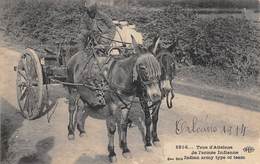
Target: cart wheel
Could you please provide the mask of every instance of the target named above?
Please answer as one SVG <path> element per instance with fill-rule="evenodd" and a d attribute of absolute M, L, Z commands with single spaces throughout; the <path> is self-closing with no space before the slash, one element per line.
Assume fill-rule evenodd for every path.
<path fill-rule="evenodd" d="M 42 108 L 41 110 L 43 95 L 43 78 L 42 69 L 38 55 L 31 49 L 26 49 L 26 50 L 22 55 L 19 61 L 17 68 L 17 79 L 16 84 L 18 105 L 22 114 L 26 119 L 31 120 L 35 119 L 39 117 L 41 113 Z"/>

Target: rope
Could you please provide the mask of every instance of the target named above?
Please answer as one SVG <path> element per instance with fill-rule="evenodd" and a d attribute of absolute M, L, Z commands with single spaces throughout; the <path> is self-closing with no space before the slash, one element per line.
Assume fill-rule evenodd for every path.
<path fill-rule="evenodd" d="M 172 101 L 175 96 L 173 90 L 172 82 L 171 83 L 171 88 L 170 92 L 167 93 L 166 97 L 165 101 L 166 99 L 166 103 L 169 110 L 170 109 L 174 106 L 173 105 Z M 170 56 L 172 55 L 165 53 L 167 54 L 161 54 L 156 56 L 157 60 L 159 60 L 161 66 L 162 65 L 163 67 L 163 63 L 162 61 L 164 56 L 168 56 L 169 58 L 173 58 L 173 56 Z M 164 69 L 167 71 L 169 70 Z M 171 82 L 172 80 L 172 79 L 170 80 Z"/>
<path fill-rule="evenodd" d="M 112 91 L 106 88 L 96 87 L 95 86 L 81 83 L 75 83 L 65 82 L 55 79 L 51 79 L 52 82 L 54 82 L 69 86 L 78 86 L 76 87 L 81 86 L 82 86 L 86 87 L 90 89 L 96 90 L 100 90 L 101 89 L 105 91 Z"/>
<path fill-rule="evenodd" d="M 126 44 L 131 44 L 133 43 L 127 42 L 119 41 L 105 37 L 101 35 L 100 36 L 100 37 L 105 39 L 119 43 Z"/>
<path fill-rule="evenodd" d="M 53 107 L 55 109 L 53 109 L 51 114 L 50 115 L 48 111 L 47 115 L 47 120 L 49 124 L 51 120 L 51 119 L 53 116 L 56 110 L 57 105 L 57 101 Z M 48 104 L 48 106 L 49 106 L 49 105 Z"/>
<path fill-rule="evenodd" d="M 80 83 L 75 83 L 63 82 L 55 79 L 51 79 L 52 81 L 52 82 L 56 83 L 54 82 L 59 83 L 64 85 L 77 86 L 82 86 L 87 87 L 94 90 L 99 90 L 102 88 L 98 88 L 94 86 Z M 104 91 L 113 92 L 114 94 L 114 91 L 110 89 L 106 88 L 103 88 Z M 141 101 L 136 101 L 132 100 L 133 103 L 138 103 Z M 117 92 L 117 94 L 121 94 L 119 93 Z"/>
<path fill-rule="evenodd" d="M 173 107 L 173 105 L 172 101 L 175 96 L 172 82 L 171 80 L 171 87 L 172 89 L 171 90 L 169 94 L 168 92 L 166 99 L 167 106 L 169 109 Z M 168 98 L 170 93 L 171 93 L 171 95 L 170 102 L 168 102 L 169 99 Z"/>
<path fill-rule="evenodd" d="M 57 103 L 56 101 L 54 107 L 53 105 L 54 108 L 50 114 L 49 113 L 50 111 L 47 112 L 47 120 L 49 124 L 51 120 L 51 119 L 53 116 L 56 110 L 57 104 Z M 50 107 L 49 102 L 49 97 L 48 86 L 46 83 L 45 88 L 46 86 L 46 92 L 47 102 L 46 107 L 47 105 L 47 109 L 48 111 Z"/>

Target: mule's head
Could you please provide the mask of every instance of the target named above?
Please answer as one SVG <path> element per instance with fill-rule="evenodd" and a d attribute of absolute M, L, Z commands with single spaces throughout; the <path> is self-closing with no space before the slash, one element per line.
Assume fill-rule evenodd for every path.
<path fill-rule="evenodd" d="M 160 46 L 159 42 L 160 38 L 156 36 L 151 47 L 149 48 L 151 52 L 155 55 L 160 65 L 161 69 L 161 74 L 160 78 L 161 82 L 161 87 L 163 96 L 164 96 L 172 90 L 172 81 L 174 78 L 176 74 L 176 70 L 175 59 L 172 53 L 174 48 L 175 48 L 175 45 L 172 45 L 167 48 L 164 48 Z M 156 48 L 151 48 L 154 47 Z"/>
<path fill-rule="evenodd" d="M 160 78 L 161 80 L 161 86 L 163 93 L 164 94 L 165 94 L 169 93 L 172 89 L 172 81 L 174 78 L 176 74 L 176 70 L 174 57 L 173 57 L 171 53 L 168 49 L 165 48 L 158 51 L 157 56 L 157 58 L 160 64 L 162 73 Z"/>
<path fill-rule="evenodd" d="M 159 63 L 153 54 L 146 49 L 145 48 L 141 48 L 136 44 L 135 46 L 135 42 L 134 38 L 132 38 L 135 51 L 138 56 L 134 67 L 133 76 L 134 81 L 138 82 L 139 87 L 142 91 L 142 96 L 148 100 L 146 101 L 150 101 L 154 103 L 159 102 L 161 99 L 160 81 L 161 71 L 160 65 Z"/>

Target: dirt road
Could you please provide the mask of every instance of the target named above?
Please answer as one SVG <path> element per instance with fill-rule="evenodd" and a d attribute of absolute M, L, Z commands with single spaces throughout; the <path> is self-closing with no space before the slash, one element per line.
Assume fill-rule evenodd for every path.
<path fill-rule="evenodd" d="M 239 160 L 235 159 L 222 161 L 221 163 L 241 163 L 260 164 L 260 158 L 259 154 L 260 144 L 260 112 L 259 112 L 193 97 L 177 94 L 174 100 L 174 105 L 173 109 L 168 110 L 165 105 L 162 105 L 159 122 L 159 136 L 161 140 L 161 146 L 153 148 L 152 152 L 147 152 L 144 150 L 141 132 L 142 128 L 137 126 L 129 129 L 128 138 L 129 147 L 132 152 L 132 159 L 123 159 L 117 142 L 116 152 L 118 159 L 118 163 L 140 164 L 145 163 L 155 164 L 162 163 L 216 163 L 221 161 L 213 160 L 195 160 L 187 159 L 183 161 L 167 160 L 171 158 L 180 157 L 184 155 L 190 155 L 192 150 L 198 150 L 199 146 L 220 145 L 233 146 L 233 150 L 239 151 L 239 155 L 246 156 L 245 160 Z M 105 123 L 104 119 L 90 118 L 86 121 L 87 136 L 81 138 L 77 135 L 74 141 L 67 140 L 67 131 L 68 115 L 67 111 L 68 105 L 64 96 L 67 92 L 60 86 L 51 86 L 51 96 L 58 97 L 56 111 L 50 123 L 47 122 L 46 116 L 33 121 L 24 120 L 17 111 L 15 84 L 16 73 L 13 70 L 13 66 L 17 64 L 20 53 L 9 48 L 0 47 L 0 61 L 1 121 L 2 150 L 8 150 L 8 152 L 3 151 L 2 153 L 10 164 L 16 163 L 47 164 L 51 163 L 56 164 L 99 164 L 108 163 L 107 156 L 107 137 Z M 142 118 L 140 109 L 136 108 L 134 111 L 140 112 L 139 114 L 131 114 L 132 119 L 137 120 Z M 255 151 L 249 154 L 241 150 L 246 146 L 253 146 Z M 189 149 L 176 149 L 176 145 L 188 145 Z M 217 131 L 208 131 L 213 128 Z M 191 129 L 190 133 L 187 128 Z M 183 130 L 180 125 L 183 125 Z M 205 130 L 199 130 L 198 128 Z"/>

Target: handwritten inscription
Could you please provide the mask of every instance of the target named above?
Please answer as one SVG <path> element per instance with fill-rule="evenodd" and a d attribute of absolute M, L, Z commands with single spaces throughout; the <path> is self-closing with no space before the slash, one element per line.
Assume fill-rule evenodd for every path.
<path fill-rule="evenodd" d="M 237 125 L 214 125 L 214 123 L 209 123 L 207 122 L 208 116 L 203 120 L 199 120 L 198 117 L 194 116 L 191 120 L 187 120 L 181 119 L 177 120 L 175 124 L 176 126 L 175 133 L 178 135 L 185 133 L 189 133 L 190 134 L 195 133 L 200 134 L 198 133 L 211 134 L 220 133 L 226 135 L 245 136 L 247 131 L 247 128 L 245 124 L 244 123 Z"/>

